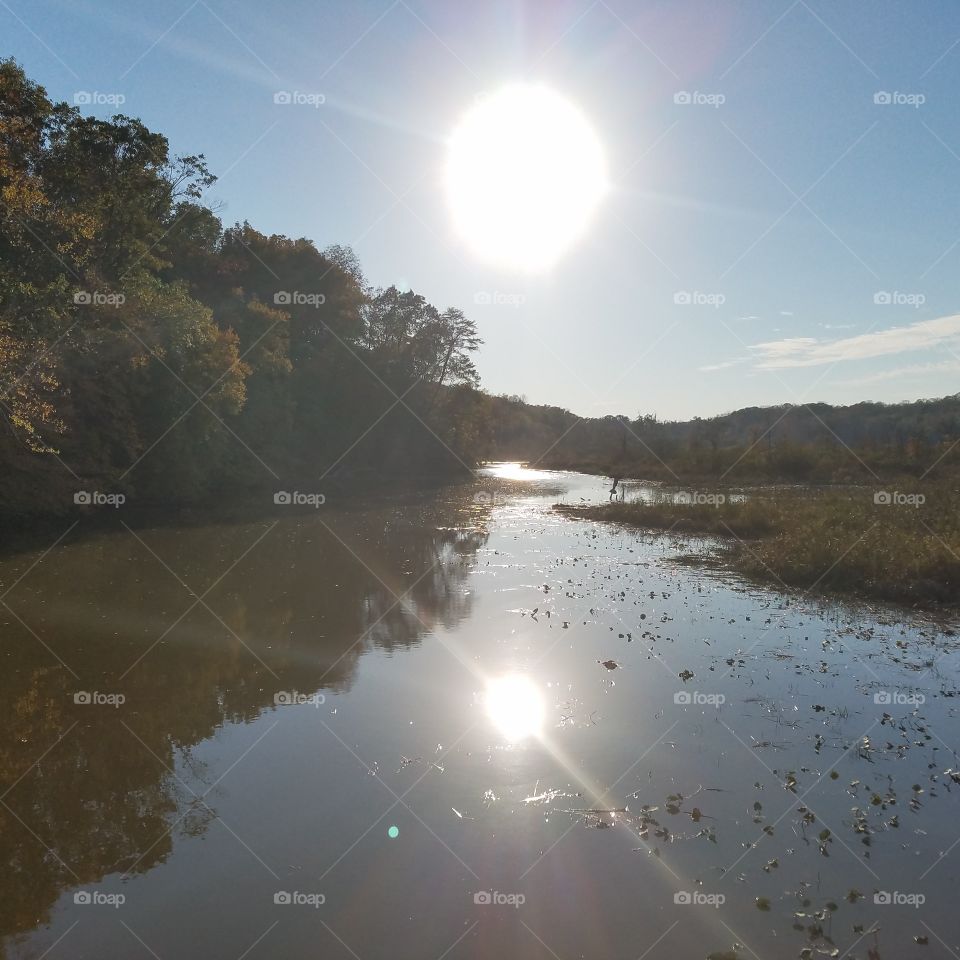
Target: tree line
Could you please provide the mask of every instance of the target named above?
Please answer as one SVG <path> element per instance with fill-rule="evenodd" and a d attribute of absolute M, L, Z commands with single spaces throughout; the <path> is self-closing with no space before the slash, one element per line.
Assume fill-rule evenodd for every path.
<path fill-rule="evenodd" d="M 319 250 L 310 240 L 263 234 L 247 223 L 226 227 L 200 196 L 215 180 L 202 155 L 172 156 L 167 139 L 129 116 L 99 120 L 52 99 L 12 60 L 0 61 L 0 346 L 0 501 L 6 514 L 63 512 L 78 490 L 122 491 L 144 503 L 196 502 L 334 478 L 392 471 L 444 474 L 474 466 L 484 439 L 483 403 L 473 356 L 481 342 L 473 322 L 456 308 L 438 309 L 416 292 L 370 287 L 352 250 L 341 245 Z"/>

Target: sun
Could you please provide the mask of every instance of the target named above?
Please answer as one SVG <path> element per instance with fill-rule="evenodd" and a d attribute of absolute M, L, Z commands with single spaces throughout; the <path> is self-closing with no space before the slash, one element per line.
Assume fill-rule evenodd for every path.
<path fill-rule="evenodd" d="M 606 162 L 602 145 L 585 117 L 574 105 L 551 89 L 540 85 L 512 84 L 480 99 L 462 118 L 450 137 L 445 176 L 446 193 L 457 233 L 480 259 L 491 264 L 532 273 L 550 268 L 583 233 L 608 188 Z"/>
<path fill-rule="evenodd" d="M 511 674 L 488 681 L 484 700 L 488 717 L 507 741 L 516 742 L 541 733 L 545 714 L 544 699 L 539 689 L 530 678 L 520 674 Z"/>

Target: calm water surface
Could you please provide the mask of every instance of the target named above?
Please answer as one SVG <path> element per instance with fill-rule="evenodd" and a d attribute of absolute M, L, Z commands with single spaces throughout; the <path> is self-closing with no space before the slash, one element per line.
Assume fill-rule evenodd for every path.
<path fill-rule="evenodd" d="M 2 724 L 0 728 L 0 944 L 10 958 L 418 958 L 606 958 L 957 957 L 960 950 L 960 796 L 956 637 L 950 628 L 899 613 L 786 596 L 676 562 L 693 544 L 558 517 L 550 504 L 608 499 L 603 479 L 498 466 L 480 472 L 472 485 L 291 515 L 287 506 L 251 524 L 102 534 L 0 561 Z"/>

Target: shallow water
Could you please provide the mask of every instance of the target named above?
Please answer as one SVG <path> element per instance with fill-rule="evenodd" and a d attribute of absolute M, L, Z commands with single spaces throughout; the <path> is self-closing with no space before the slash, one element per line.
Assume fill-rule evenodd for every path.
<path fill-rule="evenodd" d="M 955 892 L 960 873 L 957 639 L 950 628 L 904 614 L 783 595 L 676 562 L 676 554 L 697 545 L 559 517 L 550 504 L 606 501 L 609 484 L 598 478 L 500 466 L 481 471 L 473 485 L 293 514 L 283 505 L 269 518 L 238 526 L 142 529 L 79 539 L 0 562 L 2 640 L 0 785 L 0 931 L 7 956 L 211 958 L 389 957 L 637 958 L 729 956 L 950 957 L 960 949 Z M 650 495 L 632 484 L 626 498 Z"/>

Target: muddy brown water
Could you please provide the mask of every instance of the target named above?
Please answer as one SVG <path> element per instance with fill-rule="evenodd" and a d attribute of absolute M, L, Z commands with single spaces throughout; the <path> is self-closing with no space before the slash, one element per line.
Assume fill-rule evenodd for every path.
<path fill-rule="evenodd" d="M 499 465 L 480 471 L 473 484 L 300 513 L 278 504 L 274 515 L 246 524 L 100 534 L 1 561 L 0 731 L 0 942 L 10 958 L 451 958 L 872 957 L 956 957 L 960 948 L 960 795 L 956 637 L 950 627 L 910 614 L 779 593 L 675 562 L 688 543 L 559 517 L 551 504 L 604 501 L 610 493 L 604 479 Z"/>

